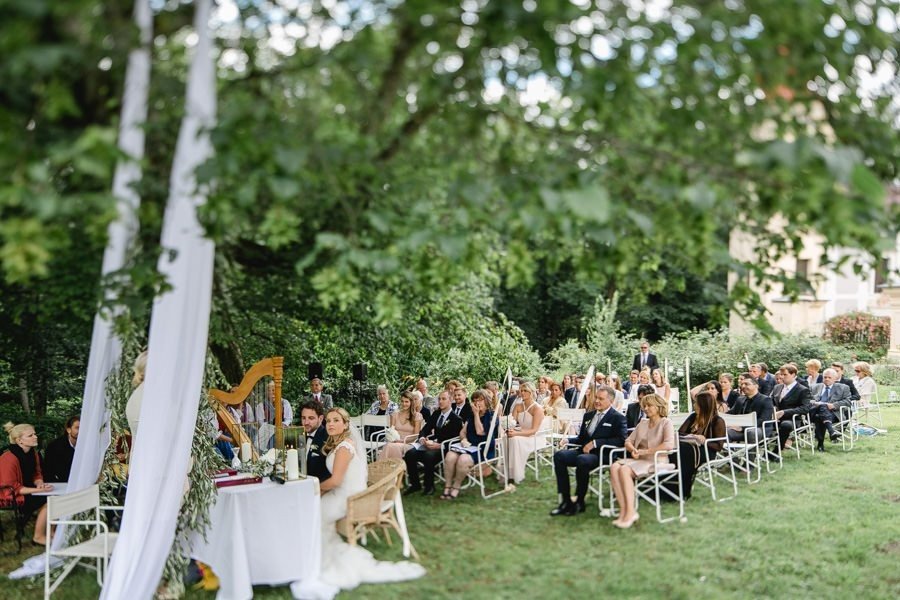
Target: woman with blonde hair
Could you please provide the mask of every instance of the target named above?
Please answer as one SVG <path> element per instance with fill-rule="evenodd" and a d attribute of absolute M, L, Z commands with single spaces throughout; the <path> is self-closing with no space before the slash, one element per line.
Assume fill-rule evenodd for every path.
<path fill-rule="evenodd" d="M 391 425 L 400 436 L 399 440 L 386 443 L 379 452 L 378 460 L 400 459 L 411 446 L 411 442 L 417 438 L 424 422 L 423 415 L 416 410 L 417 401 L 421 405 L 421 400 L 417 400 L 414 392 L 407 392 L 401 394 L 399 411 L 391 415 Z"/>
<path fill-rule="evenodd" d="M 136 440 L 144 389 L 144 381 L 147 364 L 148 354 L 148 350 L 144 350 L 136 358 L 133 364 L 133 376 L 132 385 L 134 388 L 127 402 L 126 409 L 126 416 L 129 426 L 133 446 Z"/>
<path fill-rule="evenodd" d="M 620 516 L 613 523 L 617 528 L 630 528 L 639 518 L 636 507 L 634 486 L 636 478 L 645 476 L 657 468 L 671 469 L 675 466 L 668 462 L 668 457 L 665 453 L 657 459 L 654 454 L 659 451 L 674 451 L 676 442 L 674 426 L 668 418 L 669 402 L 657 394 L 650 394 L 641 398 L 640 405 L 647 418 L 640 421 L 626 440 L 624 446 L 630 457 L 618 460 L 611 465 L 610 474 L 611 483 L 620 509 Z"/>
<path fill-rule="evenodd" d="M 23 423 L 16 425 L 9 422 L 4 425 L 10 444 L 9 449 L 0 456 L 0 506 L 19 505 L 23 523 L 28 521 L 34 512 L 38 511 L 33 538 L 33 544 L 43 546 L 46 542 L 46 497 L 34 494 L 51 490 L 54 486 L 44 483 L 39 454 L 37 450 L 38 438 L 33 425 Z"/>
<path fill-rule="evenodd" d="M 542 440 L 536 439 L 544 418 L 544 410 L 536 400 L 536 390 L 533 384 L 525 381 L 521 386 L 520 391 L 522 402 L 516 405 L 514 415 L 515 421 L 519 424 L 517 429 L 507 429 L 506 434 L 507 438 L 501 442 L 505 444 L 504 450 L 507 469 L 508 481 L 519 484 L 525 477 L 526 466 L 528 458 L 534 450 L 542 445 Z"/>
<path fill-rule="evenodd" d="M 664 400 L 669 401 L 670 399 L 671 388 L 664 374 L 661 369 L 657 368 L 651 371 L 651 382 L 656 388 L 656 393 L 661 396 Z"/>
<path fill-rule="evenodd" d="M 555 418 L 558 414 L 558 410 L 562 408 L 568 408 L 568 404 L 563 395 L 562 386 L 555 382 L 551 382 L 550 387 L 550 396 L 544 401 L 542 406 L 544 410 L 545 415 Z M 557 429 L 556 433 L 562 433 L 563 429 L 567 427 L 566 423 L 557 421 Z"/>
<path fill-rule="evenodd" d="M 861 408 L 868 408 L 872 399 L 876 392 L 876 383 L 873 377 L 872 368 L 870 364 L 864 361 L 860 361 L 853 364 L 854 374 L 852 381 L 856 388 L 860 396 L 860 400 L 859 404 Z"/>

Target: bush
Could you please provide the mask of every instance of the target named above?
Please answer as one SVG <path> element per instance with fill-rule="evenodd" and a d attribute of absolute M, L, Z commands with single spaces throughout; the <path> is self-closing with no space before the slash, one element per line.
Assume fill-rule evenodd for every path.
<path fill-rule="evenodd" d="M 890 318 L 876 316 L 870 313 L 856 312 L 851 312 L 831 318 L 825 325 L 825 338 L 836 344 L 866 352 L 868 357 L 882 357 L 886 354 L 890 341 Z"/>

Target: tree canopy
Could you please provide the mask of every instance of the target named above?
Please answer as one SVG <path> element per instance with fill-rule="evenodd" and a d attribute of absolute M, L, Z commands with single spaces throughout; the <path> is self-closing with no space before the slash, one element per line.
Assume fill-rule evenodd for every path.
<path fill-rule="evenodd" d="M 775 257 L 798 251 L 804 233 L 818 232 L 829 246 L 852 246 L 876 256 L 895 241 L 897 220 L 883 190 L 898 177 L 898 6 L 896 1 L 666 0 L 485 0 L 441 1 L 221 0 L 212 23 L 219 46 L 219 121 L 213 133 L 216 155 L 198 174 L 214 188 L 200 216 L 218 249 L 212 345 L 226 362 L 237 359 L 252 335 L 237 329 L 235 314 L 277 315 L 315 326 L 324 312 L 376 333 L 417 321 L 427 306 L 470 300 L 470 290 L 493 289 L 527 312 L 540 275 L 608 298 L 616 291 L 634 307 L 677 293 L 721 299 L 723 272 L 740 274 L 729 300 L 748 315 L 759 318 L 750 281 L 791 282 L 794 277 L 768 269 Z M 6 0 L 0 38 L 0 167 L 8 175 L 0 188 L 3 347 L 16 349 L 7 360 L 15 374 L 40 372 L 27 350 L 76 338 L 87 344 L 91 297 L 97 298 L 99 263 L 106 225 L 115 213 L 109 191 L 126 54 L 136 41 L 126 2 Z M 156 2 L 152 89 L 141 207 L 142 239 L 126 275 L 126 300 L 137 312 L 160 287 L 154 268 L 171 158 L 183 103 L 187 54 L 193 46 L 189 3 Z M 74 272 L 80 301 L 51 312 L 55 332 L 39 318 L 50 307 L 33 300 L 59 287 Z M 742 263 L 728 255 L 728 234 L 747 230 L 759 238 L 757 259 Z M 277 281 L 281 287 L 264 296 L 226 291 Z M 500 317 L 489 304 L 474 303 L 491 323 Z M 575 302 L 582 314 L 590 314 L 593 296 Z M 722 300 L 715 300 L 714 316 L 721 322 Z M 272 344 L 287 342 L 286 332 L 276 332 Z M 780 214 L 787 227 L 767 227 Z"/>

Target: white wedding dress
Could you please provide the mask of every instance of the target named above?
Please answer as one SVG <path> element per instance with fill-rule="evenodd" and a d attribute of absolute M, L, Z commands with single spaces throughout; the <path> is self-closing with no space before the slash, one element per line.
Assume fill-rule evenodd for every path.
<path fill-rule="evenodd" d="M 423 576 L 426 570 L 420 565 L 407 561 L 395 563 L 376 560 L 370 552 L 359 546 L 352 546 L 344 542 L 335 529 L 335 523 L 346 515 L 347 498 L 367 488 L 367 467 L 364 452 L 357 452 L 357 448 L 362 448 L 362 439 L 355 427 L 351 427 L 351 438 L 342 442 L 326 458 L 326 467 L 332 472 L 337 449 L 344 448 L 349 450 L 352 457 L 342 483 L 337 487 L 323 494 L 321 501 L 322 547 L 321 570 L 318 582 L 301 581 L 291 585 L 294 598 L 306 600 L 329 600 L 343 590 L 350 590 L 364 583 L 380 583 L 410 580 Z"/>

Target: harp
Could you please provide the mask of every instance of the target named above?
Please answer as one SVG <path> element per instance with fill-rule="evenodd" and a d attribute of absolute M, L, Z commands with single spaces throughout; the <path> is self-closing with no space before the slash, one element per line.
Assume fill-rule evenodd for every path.
<path fill-rule="evenodd" d="M 242 443 L 250 443 L 253 457 L 257 458 L 260 452 L 265 452 L 269 445 L 270 440 L 274 440 L 274 447 L 279 448 L 283 446 L 283 410 L 282 403 L 283 357 L 270 357 L 257 362 L 246 372 L 240 384 L 228 391 L 210 388 L 208 394 L 219 417 L 230 431 L 232 438 L 240 449 Z M 254 422 L 237 423 L 228 408 L 229 406 L 240 407 L 243 403 L 250 405 L 256 418 Z M 268 398 L 268 389 L 270 382 L 274 384 L 274 394 Z"/>

